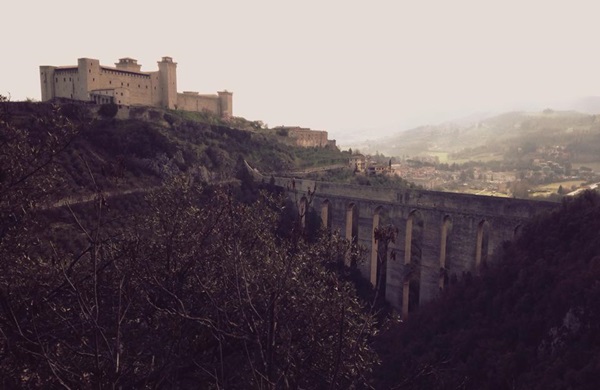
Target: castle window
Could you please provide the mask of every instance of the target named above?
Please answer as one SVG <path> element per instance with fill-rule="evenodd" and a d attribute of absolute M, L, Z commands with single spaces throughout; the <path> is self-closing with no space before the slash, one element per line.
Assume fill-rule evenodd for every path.
<path fill-rule="evenodd" d="M 121 92 L 121 96 L 123 96 L 123 92 Z"/>
<path fill-rule="evenodd" d="M 66 78 L 63 78 L 63 81 L 66 82 Z"/>
<path fill-rule="evenodd" d="M 95 78 L 93 78 L 93 81 L 95 81 Z"/>
<path fill-rule="evenodd" d="M 58 78 L 56 78 L 56 82 L 58 82 Z"/>
<path fill-rule="evenodd" d="M 138 84 L 138 88 L 141 88 L 141 86 L 142 85 Z"/>
<path fill-rule="evenodd" d="M 123 84 L 125 83 L 121 82 L 121 86 L 123 86 Z"/>
<path fill-rule="evenodd" d="M 91 73 L 91 69 L 89 69 L 89 73 Z"/>
<path fill-rule="evenodd" d="M 129 87 L 129 83 L 127 83 L 128 88 Z"/>
<path fill-rule="evenodd" d="M 109 81 L 109 84 L 112 84 L 112 81 Z"/>

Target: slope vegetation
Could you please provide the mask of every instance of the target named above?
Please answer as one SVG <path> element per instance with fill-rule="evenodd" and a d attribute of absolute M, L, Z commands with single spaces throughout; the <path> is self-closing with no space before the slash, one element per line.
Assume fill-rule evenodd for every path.
<path fill-rule="evenodd" d="M 72 133 L 64 152 L 57 155 L 54 160 L 61 170 L 64 181 L 63 193 L 59 196 L 82 196 L 98 190 L 115 193 L 135 189 L 158 186 L 166 180 L 184 173 L 191 179 L 206 183 L 230 181 L 235 179 L 243 158 L 263 172 L 292 171 L 310 166 L 346 163 L 347 155 L 334 148 L 301 148 L 288 145 L 267 129 L 249 127 L 249 123 L 237 117 L 232 123 L 225 123 L 216 118 L 198 115 L 192 116 L 182 112 L 153 111 L 143 119 L 118 120 L 111 112 L 104 117 L 95 113 L 93 107 L 71 103 L 54 106 L 45 103 L 3 102 L 1 107 L 2 119 L 11 126 L 26 129 L 33 143 L 45 138 L 50 123 L 60 117 L 69 122 L 76 131 Z"/>
<path fill-rule="evenodd" d="M 323 234 L 309 242 L 292 205 L 274 194 L 253 192 L 253 199 L 238 199 L 234 186 L 203 184 L 202 166 L 220 183 L 229 179 L 237 158 L 254 156 L 256 165 L 265 164 L 259 149 L 253 154 L 244 148 L 263 148 L 252 133 L 212 124 L 179 122 L 91 121 L 82 107 L 62 105 L 59 113 L 45 105 L 0 106 L 0 142 L 0 388 L 139 389 L 334 389 L 365 388 L 376 357 L 369 341 L 373 334 L 373 320 L 347 279 L 343 260 L 355 261 L 360 252 L 339 235 Z M 79 187 L 94 194 L 87 201 L 70 203 L 63 207 L 48 207 L 48 196 L 66 194 Z M 272 144 L 276 157 L 295 150 Z M 252 183 L 241 180 L 241 192 Z M 122 188 L 141 190 L 126 195 Z M 186 142 L 200 132 L 204 136 Z"/>

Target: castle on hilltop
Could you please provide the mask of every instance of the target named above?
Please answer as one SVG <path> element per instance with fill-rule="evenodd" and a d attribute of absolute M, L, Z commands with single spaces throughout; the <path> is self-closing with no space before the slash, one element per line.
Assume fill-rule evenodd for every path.
<path fill-rule="evenodd" d="M 220 91 L 215 94 L 201 94 L 197 92 L 185 91 L 181 93 L 177 92 L 176 63 L 169 57 L 163 57 L 158 63 L 158 71 L 150 72 L 142 72 L 140 64 L 134 58 L 121 58 L 114 68 L 101 65 L 97 59 L 79 58 L 76 66 L 40 66 L 40 75 L 42 102 L 58 98 L 92 102 L 97 104 L 114 103 L 120 106 L 149 106 L 190 111 L 207 111 L 223 117 L 232 117 L 232 93 L 227 91 Z"/>

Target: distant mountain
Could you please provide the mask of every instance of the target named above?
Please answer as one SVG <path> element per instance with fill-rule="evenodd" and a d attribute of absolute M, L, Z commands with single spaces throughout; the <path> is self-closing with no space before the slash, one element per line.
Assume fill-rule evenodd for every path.
<path fill-rule="evenodd" d="M 498 112 L 486 112 L 477 112 L 458 118 L 443 122 L 439 125 L 449 125 L 449 124 L 461 126 L 471 126 L 476 124 L 487 119 L 495 116 L 499 114 Z"/>
<path fill-rule="evenodd" d="M 549 145 L 570 145 L 577 140 L 581 142 L 583 138 L 595 145 L 600 146 L 600 119 L 592 115 L 571 110 L 561 111 L 547 109 L 540 112 L 509 112 L 497 115 L 486 113 L 480 113 L 467 117 L 434 125 L 421 126 L 400 132 L 395 135 L 377 140 L 365 142 L 359 149 L 366 153 L 379 152 L 389 156 L 418 155 L 436 153 L 464 153 L 468 159 L 468 152 L 475 150 L 479 152 L 483 150 L 490 154 L 503 154 L 509 149 L 513 148 Z M 588 108 L 592 110 L 595 99 L 584 99 Z M 600 113 L 600 96 L 597 100 Z"/>
<path fill-rule="evenodd" d="M 565 103 L 565 106 L 557 108 L 561 109 L 572 110 L 577 111 L 583 113 L 595 115 L 596 114 L 600 114 L 600 96 L 590 96 L 582 98 L 573 100 Z"/>

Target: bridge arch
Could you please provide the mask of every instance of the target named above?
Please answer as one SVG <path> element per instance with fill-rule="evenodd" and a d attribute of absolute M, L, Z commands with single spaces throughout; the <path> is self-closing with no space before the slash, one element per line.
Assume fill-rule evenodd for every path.
<path fill-rule="evenodd" d="M 511 238 L 515 239 L 519 237 L 522 234 L 523 226 L 522 224 L 518 224 L 514 229 L 513 232 L 513 237 Z"/>
<path fill-rule="evenodd" d="M 449 267 L 448 262 L 448 255 L 450 252 L 450 244 L 449 237 L 451 233 L 452 227 L 452 220 L 449 215 L 445 215 L 442 221 L 441 231 L 440 250 L 439 265 L 440 265 L 439 288 L 442 290 L 447 286 L 449 277 L 448 272 Z"/>
<path fill-rule="evenodd" d="M 477 229 L 476 251 L 475 262 L 475 269 L 478 274 L 482 266 L 487 263 L 490 247 L 489 243 L 490 231 L 490 223 L 484 219 L 479 222 Z"/>
<path fill-rule="evenodd" d="M 330 229 L 331 227 L 331 211 L 330 202 L 327 198 L 321 202 L 321 219 L 322 227 L 326 229 Z"/>
<path fill-rule="evenodd" d="M 382 206 L 378 206 L 373 213 L 371 243 L 370 268 L 370 281 L 373 287 L 377 288 L 385 297 L 385 291 L 387 263 L 387 247 L 384 242 L 378 238 L 376 233 L 378 229 L 382 228 L 389 224 L 388 210 Z"/>
<path fill-rule="evenodd" d="M 349 202 L 346 208 L 346 219 L 345 236 L 347 240 L 354 244 L 358 243 L 358 222 L 359 214 L 358 205 L 353 202 Z M 346 265 L 349 266 L 351 265 L 348 257 L 346 260 Z"/>
<path fill-rule="evenodd" d="M 417 309 L 420 301 L 421 269 L 424 228 L 424 219 L 422 213 L 418 210 L 413 210 L 408 216 L 406 224 L 405 247 L 404 272 L 404 277 L 402 301 L 402 317 L 407 318 L 409 314 Z"/>
<path fill-rule="evenodd" d="M 305 230 L 306 226 L 306 217 L 308 210 L 308 199 L 304 196 L 302 196 L 300 200 L 298 211 L 299 211 L 300 226 L 303 231 Z"/>

